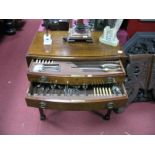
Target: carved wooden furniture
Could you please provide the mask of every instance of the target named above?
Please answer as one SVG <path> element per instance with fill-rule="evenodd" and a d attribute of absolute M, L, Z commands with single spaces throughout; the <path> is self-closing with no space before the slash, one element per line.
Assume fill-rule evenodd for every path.
<path fill-rule="evenodd" d="M 4 19 L 5 27 L 5 33 L 9 35 L 12 35 L 16 33 L 15 24 L 15 20 L 11 19 L 6 19 L 5 21 Z"/>
<path fill-rule="evenodd" d="M 153 96 L 154 101 L 155 99 L 155 53 L 152 57 L 152 64 L 151 69 L 152 67 L 151 71 L 152 69 L 150 76 L 148 88 L 149 92 L 150 90 Z"/>
<path fill-rule="evenodd" d="M 124 50 L 125 52 L 128 57 L 128 64 L 126 68 L 127 76 L 125 85 L 127 89 L 128 97 L 129 95 L 128 103 L 143 101 L 147 101 L 154 100 L 155 96 L 155 67 L 155 62 L 154 58 L 155 50 L 155 33 L 149 32 L 137 32 L 125 45 Z"/>
<path fill-rule="evenodd" d="M 11 35 L 16 34 L 16 31 L 21 29 L 25 23 L 25 20 L 19 19 L 0 19 L 0 36 L 7 34 L 7 35 Z"/>
<path fill-rule="evenodd" d="M 4 35 L 4 22 L 1 18 L 0 21 L 0 37 Z"/>
<path fill-rule="evenodd" d="M 42 25 L 47 29 L 52 30 L 56 31 L 54 30 L 59 30 L 60 32 L 60 30 L 64 31 L 69 29 L 69 20 L 65 19 L 45 19 L 44 18 L 43 23 Z"/>
<path fill-rule="evenodd" d="M 152 79 L 151 77 L 152 84 L 154 80 L 153 79 L 154 74 L 152 71 L 152 60 L 153 56 L 148 54 L 138 54 L 136 55 L 129 55 L 129 63 L 127 66 L 126 70 L 128 77 L 127 77 L 125 85 L 128 93 L 129 99 L 128 98 L 128 103 L 131 103 L 135 101 L 144 101 L 151 100 L 152 96 L 151 90 L 155 88 L 153 88 L 153 84 L 150 85 L 150 76 L 152 73 Z"/>
<path fill-rule="evenodd" d="M 125 57 L 125 55 L 120 46 L 116 47 L 113 47 L 99 43 L 98 39 L 102 32 L 93 32 L 93 43 L 80 42 L 72 43 L 64 42 L 63 37 L 67 36 L 67 31 L 54 31 L 50 32 L 53 40 L 52 44 L 51 53 L 45 53 L 43 45 L 43 32 L 38 32 L 35 37 L 30 47 L 27 55 L 28 73 L 27 75 L 30 82 L 30 86 L 27 93 L 26 100 L 28 106 L 39 108 L 41 121 L 42 120 L 46 119 L 43 109 L 73 110 L 88 110 L 92 111 L 102 109 L 107 109 L 107 112 L 103 119 L 110 119 L 110 115 L 112 110 L 117 111 L 122 107 L 126 105 L 128 97 L 124 86 L 125 72 L 122 63 Z"/>

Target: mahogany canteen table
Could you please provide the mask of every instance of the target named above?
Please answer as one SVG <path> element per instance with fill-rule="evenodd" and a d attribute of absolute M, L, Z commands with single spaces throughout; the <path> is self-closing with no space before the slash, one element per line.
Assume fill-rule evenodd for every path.
<path fill-rule="evenodd" d="M 103 109 L 107 109 L 107 113 L 103 117 L 104 119 L 109 120 L 112 111 L 118 112 L 119 108 L 126 106 L 127 101 L 128 97 L 124 85 L 124 81 L 126 73 L 123 66 L 126 56 L 123 51 L 121 46 L 114 47 L 107 45 L 99 43 L 99 37 L 103 32 L 92 32 L 93 43 L 81 42 L 68 43 L 63 41 L 63 37 L 68 35 L 68 31 L 51 31 L 52 41 L 51 51 L 47 53 L 44 51 L 43 40 L 44 32 L 37 32 L 30 46 L 26 57 L 28 66 L 28 71 L 27 76 L 30 83 L 27 93 L 26 98 L 26 102 L 28 106 L 38 108 L 40 113 L 41 120 L 45 120 L 46 116 L 43 109 L 71 110 L 87 110 L 94 111 Z"/>

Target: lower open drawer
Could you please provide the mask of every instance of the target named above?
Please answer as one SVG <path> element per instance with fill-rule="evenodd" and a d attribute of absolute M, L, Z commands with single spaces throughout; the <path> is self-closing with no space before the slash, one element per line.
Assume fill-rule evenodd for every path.
<path fill-rule="evenodd" d="M 96 110 L 108 108 L 109 104 L 113 108 L 118 108 L 125 105 L 128 99 L 127 94 L 125 88 L 123 84 L 112 84 L 92 85 L 58 85 L 46 83 L 31 83 L 30 87 L 28 90 L 26 98 L 27 105 L 30 106 L 38 108 L 49 109 L 70 110 Z"/>

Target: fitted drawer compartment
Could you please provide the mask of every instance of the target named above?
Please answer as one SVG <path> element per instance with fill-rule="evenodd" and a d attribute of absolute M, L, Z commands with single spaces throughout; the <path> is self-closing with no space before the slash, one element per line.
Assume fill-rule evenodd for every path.
<path fill-rule="evenodd" d="M 28 77 L 29 81 L 34 82 L 42 82 L 47 83 L 49 82 L 63 84 L 67 84 L 69 83 L 70 85 L 87 83 L 88 84 L 99 84 L 117 82 L 119 83 L 124 81 L 125 76 L 125 72 L 122 64 L 121 61 L 90 61 L 54 61 L 50 59 L 33 59 L 30 64 L 28 72 Z"/>
<path fill-rule="evenodd" d="M 27 58 L 28 70 L 27 77 L 31 84 L 28 90 L 26 97 L 26 101 L 28 106 L 38 108 L 39 110 L 41 120 L 45 120 L 46 116 L 43 109 L 73 110 L 95 110 L 107 109 L 107 113 L 105 114 L 104 119 L 109 120 L 112 111 L 119 112 L 126 105 L 128 97 L 123 84 L 126 75 L 122 63 L 122 61 L 124 65 L 126 56 L 123 51 L 123 47 L 119 45 L 115 47 L 103 44 L 99 42 L 100 32 L 92 32 L 93 43 L 90 44 L 82 42 L 70 43 L 63 41 L 64 36 L 68 35 L 68 31 L 63 32 L 53 31 L 52 32 L 48 31 L 48 32 L 52 37 L 52 43 L 51 52 L 44 52 L 43 39 L 45 32 L 38 32 L 35 37 L 28 51 Z"/>
<path fill-rule="evenodd" d="M 126 92 L 123 84 L 112 84 L 92 85 L 65 85 L 57 84 L 59 85 L 54 84 L 32 83 L 28 91 L 28 93 L 26 99 L 27 105 L 30 106 L 40 108 L 38 107 L 50 109 L 69 110 L 89 110 L 102 109 L 106 108 L 110 104 L 114 107 L 112 108 L 117 108 L 122 106 L 126 103 L 127 99 L 127 94 Z"/>

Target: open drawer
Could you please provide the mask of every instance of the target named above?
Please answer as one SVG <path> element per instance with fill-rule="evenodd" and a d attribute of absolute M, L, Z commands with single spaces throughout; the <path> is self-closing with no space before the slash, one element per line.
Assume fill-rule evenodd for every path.
<path fill-rule="evenodd" d="M 49 59 L 33 59 L 30 64 L 29 66 L 28 73 L 28 77 L 29 81 L 33 82 L 37 82 L 46 83 L 50 82 L 62 84 L 68 84 L 72 85 L 77 84 L 79 85 L 84 83 L 91 84 L 99 84 L 116 82 L 119 83 L 123 82 L 125 77 L 125 72 L 122 64 L 120 60 L 110 61 L 59 61 L 53 61 Z"/>
<path fill-rule="evenodd" d="M 57 84 L 40 83 L 36 83 L 36 82 L 31 84 L 29 89 L 27 93 L 26 100 L 28 106 L 30 106 L 38 108 L 66 110 L 95 110 L 108 108 L 108 106 L 112 106 L 112 108 L 118 108 L 125 105 L 128 99 L 127 94 L 125 88 L 123 84 L 116 84 L 88 85 L 90 84 L 84 85 L 64 85 L 60 84 L 56 85 Z"/>

